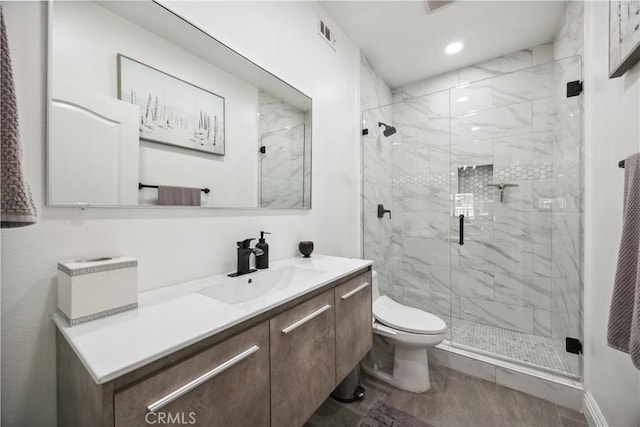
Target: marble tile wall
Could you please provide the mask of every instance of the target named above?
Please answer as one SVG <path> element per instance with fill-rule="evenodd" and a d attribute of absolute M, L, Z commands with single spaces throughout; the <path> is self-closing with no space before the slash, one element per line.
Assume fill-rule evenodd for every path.
<path fill-rule="evenodd" d="M 564 291 L 559 302 L 554 301 L 560 280 L 572 283 L 574 292 L 580 286 L 573 267 L 581 256 L 575 243 L 565 232 L 572 226 L 555 220 L 567 209 L 575 209 L 576 217 L 561 216 L 566 222 L 580 218 L 580 188 L 575 186 L 575 168 L 580 168 L 580 158 L 576 153 L 579 136 L 575 126 L 558 126 L 564 116 L 571 117 L 576 101 L 558 95 L 565 90 L 568 64 L 548 62 L 531 66 L 533 54 L 528 50 L 459 72 L 457 76 L 491 76 L 502 66 L 505 71 L 527 68 L 425 96 L 411 97 L 416 86 L 394 90 L 393 119 L 399 134 L 392 152 L 394 218 L 392 222 L 393 239 L 399 247 L 394 250 L 394 286 L 402 289 L 404 303 L 439 314 L 550 338 L 556 316 L 564 326 L 579 318 L 579 309 L 566 301 L 578 301 Z M 485 167 L 494 170 L 487 183 L 507 183 L 517 185 L 505 189 L 501 203 L 499 190 L 485 187 L 470 195 L 460 168 Z M 458 212 L 465 212 L 465 245 L 458 245 Z M 560 236 L 563 247 L 554 238 L 554 232 Z M 449 107 L 449 128 L 447 133 L 447 103 Z"/>
<path fill-rule="evenodd" d="M 304 168 L 305 124 L 265 133 L 261 135 L 261 145 L 266 147 L 267 152 L 260 156 L 259 194 L 261 207 L 270 208 L 301 208 L 304 204 L 305 173 Z"/>
<path fill-rule="evenodd" d="M 462 88 L 470 83 L 524 69 L 540 64 L 547 63 L 553 59 L 553 44 L 546 44 L 532 48 L 520 51 L 489 60 L 467 67 L 403 86 L 399 88 L 394 88 L 392 92 L 394 102 L 415 98 L 441 91 L 447 91 L 451 88 Z M 468 106 L 472 105 L 470 100 Z"/>
<path fill-rule="evenodd" d="M 583 44 L 584 36 L 583 25 L 584 5 L 583 1 L 578 0 L 576 1 L 568 1 L 562 19 L 561 23 L 556 33 L 553 45 L 553 59 L 560 59 L 583 54 Z"/>
<path fill-rule="evenodd" d="M 580 97 L 568 98 L 560 87 L 555 95 L 559 106 L 554 127 L 553 196 L 553 209 L 551 215 L 553 242 L 551 253 L 552 304 L 551 309 L 551 336 L 557 346 L 564 346 L 565 337 L 582 338 L 581 304 L 582 290 L 582 180 L 581 109 Z M 580 57 L 574 56 L 557 62 L 565 81 L 581 80 L 581 70 Z M 562 352 L 563 362 L 573 373 L 578 374 L 580 369 L 578 356 Z M 567 7 L 568 12 L 573 9 Z"/>
<path fill-rule="evenodd" d="M 392 209 L 392 218 L 395 219 L 396 213 L 392 207 L 392 171 L 391 148 L 397 136 L 384 137 L 377 124 L 381 122 L 393 125 L 392 111 L 389 105 L 392 101 L 390 88 L 375 70 L 365 56 L 361 55 L 360 65 L 362 128 L 368 130 L 368 134 L 362 136 L 362 209 L 363 239 L 363 258 L 374 260 L 374 267 L 378 272 L 378 280 L 381 292 L 399 301 L 403 298 L 403 288 L 393 286 L 392 280 L 393 266 L 393 250 L 399 246 L 392 241 L 391 220 L 388 215 L 381 219 L 377 218 L 377 204 L 383 204 L 386 209 Z"/>
<path fill-rule="evenodd" d="M 394 261 L 394 285 L 403 289 L 404 303 L 440 314 L 528 333 L 550 336 L 551 284 L 551 203 L 540 199 L 551 199 L 549 182 L 552 178 L 554 138 L 550 122 L 557 104 L 548 101 L 557 85 L 558 72 L 551 62 L 531 67 L 532 51 L 524 51 L 458 72 L 458 78 L 480 78 L 524 67 L 529 68 L 417 98 L 407 98 L 410 91 L 396 90 L 394 94 L 401 102 L 393 104 L 393 120 L 400 134 L 392 151 L 394 217 L 392 224 L 393 237 L 398 243 Z M 470 195 L 464 169 L 474 167 L 491 169 L 493 175 L 474 192 Z M 458 211 L 465 213 L 465 246 L 458 245 Z M 507 188 L 500 203 L 500 191 L 485 185 L 493 183 L 512 183 L 518 186 Z"/>
<path fill-rule="evenodd" d="M 263 91 L 258 92 L 259 131 L 260 145 L 265 147 L 267 152 L 259 155 L 258 196 L 258 205 L 267 208 L 295 208 L 308 207 L 310 203 L 310 155 L 304 155 L 310 151 L 310 129 L 308 129 L 308 115 L 302 111 Z"/>
<path fill-rule="evenodd" d="M 312 187 L 311 183 L 312 157 L 312 112 L 310 111 L 305 114 L 304 133 L 304 173 L 303 178 L 304 182 L 303 187 L 303 201 L 302 203 L 304 208 L 311 208 L 312 193 L 311 191 Z"/>
<path fill-rule="evenodd" d="M 395 143 L 392 147 L 392 188 L 394 217 L 392 221 L 393 238 L 397 244 L 393 260 L 393 286 L 402 290 L 402 304 L 423 309 L 446 317 L 450 316 L 452 303 L 450 269 L 451 265 L 450 242 L 451 220 L 450 216 L 451 204 L 449 168 L 450 149 L 449 100 L 448 90 L 392 104 L 392 118 L 398 132 Z"/>
<path fill-rule="evenodd" d="M 583 257 L 582 240 L 582 150 L 581 137 L 582 127 L 581 118 L 582 112 L 581 97 L 565 98 L 564 88 L 559 87 L 554 95 L 554 101 L 558 106 L 556 115 L 546 119 L 554 133 L 553 185 L 551 196 L 553 201 L 552 218 L 553 243 L 551 253 L 552 305 L 550 315 L 551 336 L 557 348 L 563 348 L 565 337 L 582 338 L 582 261 Z M 583 53 L 583 22 L 584 4 L 580 1 L 569 1 L 567 5 L 553 44 L 553 56 L 558 62 L 562 81 L 581 80 L 581 57 Z M 580 374 L 580 357 L 561 351 L 563 363 L 571 373 Z"/>
<path fill-rule="evenodd" d="M 383 271 L 383 291 L 402 303 L 441 315 L 550 338 L 560 350 L 564 345 L 564 338 L 580 325 L 581 259 L 581 189 L 580 98 L 567 99 L 564 94 L 566 81 L 579 69 L 574 60 L 551 62 L 552 55 L 573 47 L 546 45 L 516 53 L 392 90 L 392 100 L 380 96 L 380 80 L 364 59 L 363 68 L 369 91 L 363 94 L 363 105 L 387 106 L 363 112 L 363 120 L 369 123 L 383 121 L 393 124 L 399 131 L 388 140 L 370 126 L 369 145 L 363 145 L 365 250 Z M 477 196 L 466 193 L 465 182 L 459 182 L 459 168 L 491 165 L 493 183 L 516 184 L 505 189 L 500 202 L 500 190 L 483 188 Z M 391 221 L 375 221 L 374 211 L 378 200 L 387 201 L 391 194 Z M 580 7 L 570 5 L 563 25 L 575 27 Z M 458 212 L 465 212 L 465 245 L 458 245 Z M 579 46 L 578 37 L 569 37 L 573 29 L 558 31 L 564 45 Z"/>

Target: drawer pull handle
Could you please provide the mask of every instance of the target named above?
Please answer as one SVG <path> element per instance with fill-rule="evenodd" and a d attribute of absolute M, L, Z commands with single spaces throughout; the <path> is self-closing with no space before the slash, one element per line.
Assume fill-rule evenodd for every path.
<path fill-rule="evenodd" d="M 207 381 L 247 358 L 251 355 L 258 351 L 260 347 L 255 345 L 230 359 L 202 375 L 163 397 L 152 403 L 147 406 L 147 412 L 154 412 L 163 407 Z"/>
<path fill-rule="evenodd" d="M 368 287 L 370 283 L 368 282 L 365 283 L 360 285 L 349 292 L 341 296 L 342 301 L 343 300 L 346 300 L 360 291 Z"/>
<path fill-rule="evenodd" d="M 313 312 L 301 319 L 293 323 L 289 326 L 281 330 L 284 335 L 288 334 L 294 330 L 318 316 L 331 308 L 331 304 L 328 304 Z"/>

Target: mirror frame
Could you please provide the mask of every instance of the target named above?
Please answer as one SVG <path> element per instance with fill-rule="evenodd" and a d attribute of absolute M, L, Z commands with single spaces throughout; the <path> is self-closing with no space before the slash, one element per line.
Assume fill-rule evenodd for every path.
<path fill-rule="evenodd" d="M 277 211 L 310 211 L 313 206 L 313 107 L 313 98 L 281 78 L 230 47 L 214 37 L 203 29 L 156 0 L 147 0 L 172 15 L 177 19 L 192 27 L 203 35 L 238 57 L 249 66 L 253 66 L 256 70 L 265 73 L 309 99 L 311 112 L 311 124 L 309 162 L 309 175 L 311 182 L 308 193 L 309 201 L 308 206 L 289 208 L 265 208 L 258 206 L 237 207 L 229 206 L 218 207 L 212 206 L 132 205 L 110 205 L 92 204 L 80 202 L 72 203 L 54 203 L 51 199 L 50 160 L 51 146 L 51 114 L 53 95 L 53 17 L 54 3 L 58 0 L 47 0 L 47 39 L 46 68 L 47 72 L 46 81 L 47 86 L 46 93 L 46 130 L 45 171 L 46 189 L 45 206 L 56 208 L 79 208 L 83 210 L 87 208 L 132 209 L 182 209 L 199 210 L 203 209 L 224 210 L 241 210 L 270 212 Z M 219 67 L 216 63 L 211 65 Z M 226 70 L 220 69 L 227 74 Z"/>

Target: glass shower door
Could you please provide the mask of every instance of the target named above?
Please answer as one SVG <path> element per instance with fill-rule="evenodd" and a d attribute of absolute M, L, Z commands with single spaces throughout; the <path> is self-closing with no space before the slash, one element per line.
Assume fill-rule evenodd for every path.
<path fill-rule="evenodd" d="M 363 129 L 368 130 L 362 138 L 363 172 L 363 252 L 365 258 L 374 260 L 374 267 L 378 272 L 380 291 L 402 304 L 428 311 L 449 320 L 451 308 L 450 290 L 449 227 L 449 93 L 445 91 L 416 98 L 400 99 L 389 106 L 363 111 Z M 378 217 L 378 205 L 391 212 Z M 397 133 L 385 135 L 384 129 L 395 128 Z"/>
<path fill-rule="evenodd" d="M 264 133 L 260 136 L 259 173 L 259 206 L 265 208 L 295 208 L 308 207 L 308 192 L 305 184 L 308 184 L 307 162 L 305 157 L 306 141 L 306 124 L 296 125 Z"/>
<path fill-rule="evenodd" d="M 385 137 L 377 123 L 392 123 L 392 106 L 387 106 L 364 111 L 362 115 L 362 129 L 368 131 L 362 137 L 362 219 L 363 257 L 374 261 L 374 268 L 378 273 L 378 281 L 381 294 L 389 296 L 402 303 L 403 296 L 402 289 L 394 284 L 393 268 L 394 250 L 392 235 L 392 221 L 396 220 L 398 214 L 392 206 L 392 161 L 391 157 L 393 144 L 401 135 Z M 392 210 L 379 218 L 378 209 L 379 204 L 385 210 Z"/>
<path fill-rule="evenodd" d="M 450 223 L 451 303 L 450 338 L 452 344 L 571 376 L 580 376 L 579 357 L 565 352 L 565 337 L 581 338 L 582 242 L 581 220 L 582 208 L 581 174 L 582 156 L 580 128 L 581 96 L 567 98 L 567 83 L 580 79 L 580 58 L 575 57 L 544 64 L 451 89 L 449 93 L 451 133 L 450 178 L 451 207 L 449 214 Z"/>
<path fill-rule="evenodd" d="M 450 131 L 449 108 L 449 91 L 445 90 L 414 98 L 397 95 L 398 101 L 392 105 L 392 120 L 399 133 L 392 147 L 392 187 L 394 216 L 392 222 L 392 234 L 394 249 L 393 275 L 395 282 L 403 290 L 403 305 L 417 308 L 439 316 L 448 323 L 451 315 L 450 262 L 449 251 L 450 229 L 449 222 L 450 200 L 449 181 Z"/>

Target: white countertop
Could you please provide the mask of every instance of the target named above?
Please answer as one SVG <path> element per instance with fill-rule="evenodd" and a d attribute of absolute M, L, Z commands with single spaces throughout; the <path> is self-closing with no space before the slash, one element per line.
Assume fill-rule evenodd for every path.
<path fill-rule="evenodd" d="M 95 381 L 102 384 L 231 327 L 266 311 L 370 265 L 373 261 L 318 255 L 314 255 L 310 258 L 295 257 L 271 263 L 269 270 L 293 265 L 325 271 L 318 276 L 271 293 L 250 304 L 230 305 L 196 292 L 226 279 L 226 274 L 208 277 L 139 294 L 139 308 L 72 327 L 57 313 L 53 315 L 53 320 Z M 250 278 L 260 275 L 259 271 L 242 277 Z"/>

